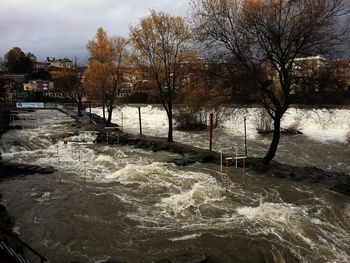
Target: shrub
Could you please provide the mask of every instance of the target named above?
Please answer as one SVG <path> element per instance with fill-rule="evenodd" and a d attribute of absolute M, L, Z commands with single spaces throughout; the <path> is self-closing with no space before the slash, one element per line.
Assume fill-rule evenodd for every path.
<path fill-rule="evenodd" d="M 300 119 L 297 119 L 297 120 L 286 128 L 281 130 L 282 133 L 291 135 L 298 134 L 302 134 L 302 132 L 300 130 Z"/>
<path fill-rule="evenodd" d="M 271 133 L 273 130 L 273 121 L 271 117 L 265 108 L 259 108 L 258 111 L 254 121 L 255 127 L 257 129 L 258 133 L 264 134 L 267 133 Z"/>
<path fill-rule="evenodd" d="M 185 109 L 179 109 L 175 112 L 174 117 L 175 121 L 177 122 L 176 129 L 181 130 L 205 130 L 207 127 L 207 123 L 206 112 L 202 111 L 194 112 L 187 108 L 183 108 Z"/>

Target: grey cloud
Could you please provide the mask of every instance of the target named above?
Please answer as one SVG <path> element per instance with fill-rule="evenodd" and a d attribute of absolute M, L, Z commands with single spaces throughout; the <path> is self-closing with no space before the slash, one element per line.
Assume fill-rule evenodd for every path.
<path fill-rule="evenodd" d="M 140 17 L 147 15 L 150 9 L 161 10 L 172 14 L 185 16 L 189 7 L 188 0 L 130 0 L 128 1 L 122 0 L 13 0 L 9 1 L 5 0 L 0 0 L 0 55 L 4 55 L 8 50 L 15 46 L 19 46 L 26 52 L 33 52 L 39 59 L 43 59 L 48 56 L 57 57 L 72 57 L 76 55 L 82 60 L 86 59 L 87 54 L 85 46 L 88 40 L 93 38 L 98 27 L 101 26 L 111 35 L 128 35 L 129 25 L 133 25 L 137 23 Z"/>

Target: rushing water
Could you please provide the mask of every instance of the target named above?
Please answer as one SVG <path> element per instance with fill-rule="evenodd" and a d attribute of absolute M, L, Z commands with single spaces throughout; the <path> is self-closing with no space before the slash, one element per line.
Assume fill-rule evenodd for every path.
<path fill-rule="evenodd" d="M 27 128 L 20 130 L 11 130 L 2 136 L 1 148 L 4 159 L 43 165 L 51 165 L 58 169 L 56 173 L 48 175 L 36 175 L 0 181 L 0 191 L 4 196 L 3 201 L 11 214 L 16 217 L 16 229 L 24 239 L 53 262 L 93 262 L 115 257 L 124 262 L 150 262 L 172 256 L 187 254 L 205 254 L 216 262 L 350 262 L 350 198 L 327 190 L 321 186 L 263 177 L 249 172 L 243 190 L 241 171 L 233 168 L 229 170 L 230 182 L 224 173 L 220 173 L 218 165 L 196 164 L 186 167 L 178 167 L 166 161 L 177 155 L 164 152 L 155 153 L 124 146 L 64 143 L 60 139 L 71 127 L 73 120 L 57 111 L 38 111 L 23 115 L 17 122 Z M 296 165 L 314 165 L 333 170 L 349 172 L 349 147 L 342 140 L 342 135 L 333 136 L 325 131 L 321 142 L 307 135 L 283 138 L 277 159 Z M 149 135 L 164 135 L 166 128 L 163 119 L 164 112 L 149 107 L 144 109 L 144 132 Z M 228 121 L 219 132 L 219 148 L 230 150 L 231 143 L 241 144 L 243 139 L 239 120 L 232 124 Z M 249 154 L 258 155 L 267 149 L 269 139 L 257 136 L 248 121 Z M 175 139 L 202 147 L 207 145 L 207 132 L 191 133 L 175 132 Z M 137 132 L 137 109 L 124 107 L 124 130 Z M 340 125 L 349 125 L 340 121 Z"/>

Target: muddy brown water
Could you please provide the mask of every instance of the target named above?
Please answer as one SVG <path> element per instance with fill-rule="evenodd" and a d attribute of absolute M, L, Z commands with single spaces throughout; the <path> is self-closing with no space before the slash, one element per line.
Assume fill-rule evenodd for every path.
<path fill-rule="evenodd" d="M 24 130 L 12 130 L 3 135 L 1 142 L 3 159 L 53 166 L 57 169 L 56 173 L 48 175 L 36 175 L 0 181 L 0 191 L 4 196 L 2 201 L 16 220 L 16 230 L 21 237 L 53 262 L 97 262 L 111 258 L 117 258 L 122 262 L 150 262 L 179 255 L 206 254 L 213 262 L 350 262 L 350 198 L 327 190 L 320 185 L 293 182 L 275 178 L 265 178 L 248 171 L 244 189 L 242 186 L 242 170 L 229 168 L 230 181 L 218 166 L 209 164 L 196 164 L 186 167 L 178 167 L 166 161 L 177 156 L 163 151 L 155 153 L 122 146 L 69 143 L 65 145 L 62 141 L 56 141 L 59 134 L 69 130 L 73 120 L 57 111 L 40 111 L 27 114 L 31 121 L 19 120 L 23 124 L 28 124 Z M 350 164 L 344 154 L 348 148 L 343 144 L 321 144 L 302 136 L 283 138 L 277 159 L 303 165 L 307 160 L 308 164 L 338 171 L 347 171 Z M 268 137 L 250 141 L 250 149 L 257 149 L 252 153 L 257 155 L 266 148 Z M 84 141 L 92 139 L 85 135 Z M 199 133 L 194 136 L 205 136 Z"/>

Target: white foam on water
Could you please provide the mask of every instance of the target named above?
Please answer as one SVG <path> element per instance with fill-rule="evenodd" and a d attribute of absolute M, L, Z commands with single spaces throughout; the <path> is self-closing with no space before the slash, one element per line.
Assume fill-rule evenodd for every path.
<path fill-rule="evenodd" d="M 350 234 L 340 226 L 323 221 L 308 212 L 309 208 L 307 207 L 283 203 L 272 203 L 266 202 L 257 207 L 240 207 L 236 209 L 237 213 L 247 219 L 246 223 L 249 222 L 254 222 L 254 227 L 249 227 L 249 235 L 267 235 L 272 234 L 278 238 L 280 242 L 286 246 L 293 244 L 288 239 L 291 237 L 296 240 L 295 242 L 305 244 L 300 247 L 309 247 L 310 256 L 316 256 L 315 260 L 319 260 L 324 257 L 326 263 L 335 258 L 342 260 L 346 258 L 346 262 L 350 262 L 350 256 L 343 251 L 346 246 L 350 244 Z M 300 257 L 300 252 L 296 246 L 291 250 L 297 258 Z M 315 234 L 309 235 L 310 231 Z M 306 258 L 301 259 L 306 261 Z"/>
<path fill-rule="evenodd" d="M 286 222 L 289 218 L 290 216 L 294 214 L 295 207 L 290 204 L 284 203 L 272 203 L 266 202 L 261 205 L 262 206 L 254 207 L 245 207 L 237 208 L 237 211 L 239 215 L 243 215 L 249 219 L 262 219 L 266 220 L 282 222 Z"/>
<path fill-rule="evenodd" d="M 166 170 L 164 163 L 154 162 L 146 165 L 142 164 L 128 164 L 123 168 L 112 173 L 106 176 L 105 179 L 109 181 L 116 181 L 126 185 L 129 184 L 139 183 L 140 184 L 155 183 L 159 183 L 160 177 L 165 177 L 167 173 L 167 168 Z M 160 183 L 164 183 L 163 179 Z"/>
<path fill-rule="evenodd" d="M 49 200 L 53 198 L 51 198 L 52 193 L 50 192 L 44 192 L 41 197 L 34 199 L 34 200 L 38 202 L 42 202 L 49 201 Z"/>
<path fill-rule="evenodd" d="M 68 141 L 73 142 L 89 142 L 91 143 L 95 141 L 97 137 L 97 134 L 94 132 L 83 132 L 78 135 L 69 137 L 68 140 Z"/>
<path fill-rule="evenodd" d="M 102 169 L 107 167 L 111 169 L 115 168 L 116 166 L 117 160 L 112 157 L 108 155 L 101 154 L 99 155 L 98 155 L 96 159 L 93 160 L 93 163 L 97 166 L 98 166 Z"/>
<path fill-rule="evenodd" d="M 190 235 L 186 235 L 178 237 L 173 238 L 169 238 L 168 240 L 174 242 L 178 241 L 182 241 L 186 240 L 195 239 L 201 236 L 201 234 L 192 234 Z"/>
<path fill-rule="evenodd" d="M 188 216 L 188 213 L 193 214 L 200 214 L 200 206 L 208 204 L 210 205 L 222 200 L 225 199 L 224 193 L 225 189 L 219 186 L 220 185 L 207 184 L 200 182 L 195 183 L 189 191 L 185 191 L 181 193 L 172 195 L 172 196 L 162 199 L 160 206 L 164 206 L 168 210 L 170 215 L 181 216 Z"/>
<path fill-rule="evenodd" d="M 307 136 L 314 140 L 325 142 L 328 141 L 346 142 L 346 135 L 350 130 L 350 110 L 346 109 L 302 109 L 290 108 L 284 115 L 281 126 L 287 128 L 291 126 L 295 126 Z M 248 139 L 254 139 L 257 135 L 256 126 L 256 122 L 259 110 L 258 108 L 239 108 L 235 109 L 229 108 L 225 108 L 227 115 L 223 121 L 222 127 L 229 133 L 241 136 L 244 134 L 243 117 L 247 117 L 247 133 Z M 146 135 L 166 137 L 168 124 L 166 114 L 161 106 L 148 106 L 142 108 L 142 121 L 143 129 Z M 124 124 L 124 128 L 127 132 L 138 133 L 139 126 L 138 119 L 138 112 L 136 107 L 125 106 L 115 110 L 112 121 L 121 124 L 121 112 L 123 112 Z M 197 133 L 191 134 L 182 132 L 174 131 L 174 137 L 181 139 L 183 135 L 196 137 Z M 97 114 L 102 115 L 102 111 L 97 107 L 92 111 Z"/>
<path fill-rule="evenodd" d="M 350 130 L 350 110 L 340 109 L 300 109 L 290 108 L 285 115 L 282 122 L 282 126 L 289 126 L 297 122 L 299 123 L 299 129 L 307 136 L 314 140 L 321 141 L 335 141 L 343 143 L 347 142 L 346 141 L 346 135 Z"/>

